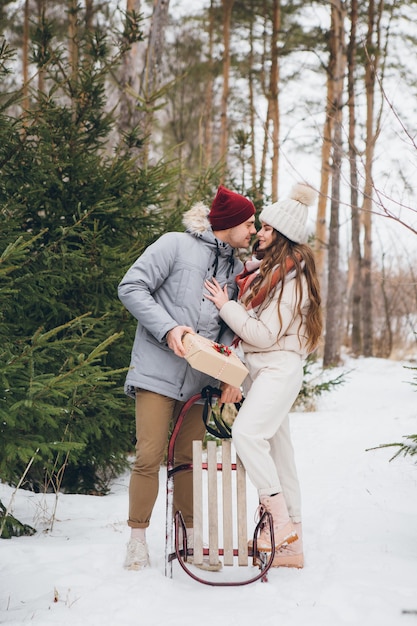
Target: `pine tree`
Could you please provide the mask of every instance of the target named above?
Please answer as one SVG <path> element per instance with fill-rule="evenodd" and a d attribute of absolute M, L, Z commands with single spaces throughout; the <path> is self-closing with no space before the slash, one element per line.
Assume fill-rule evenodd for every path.
<path fill-rule="evenodd" d="M 24 485 L 37 490 L 106 491 L 109 478 L 125 469 L 135 430 L 131 403 L 123 393 L 123 383 L 129 360 L 135 324 L 117 298 L 117 285 L 129 265 L 164 228 L 164 204 L 169 197 L 173 170 L 161 163 L 140 171 L 129 157 L 129 141 L 111 153 L 110 140 L 115 123 L 114 114 L 107 111 L 106 81 L 120 59 L 120 50 L 112 51 L 107 35 L 98 30 L 84 33 L 79 45 L 79 65 L 76 74 L 63 47 L 53 47 L 53 26 L 45 23 L 37 30 L 33 57 L 44 74 L 45 91 L 30 91 L 30 108 L 22 118 L 8 116 L 11 101 L 5 99 L 0 114 L 0 159 L 2 170 L 0 185 L 0 231 L 2 316 L 0 322 L 0 478 L 15 486 L 30 460 L 34 459 Z M 8 64 L 5 53 L 0 67 Z"/>

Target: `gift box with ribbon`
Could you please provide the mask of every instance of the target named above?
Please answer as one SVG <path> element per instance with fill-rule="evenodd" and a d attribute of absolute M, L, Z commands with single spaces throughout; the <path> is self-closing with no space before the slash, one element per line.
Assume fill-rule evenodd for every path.
<path fill-rule="evenodd" d="M 196 334 L 186 333 L 182 339 L 186 352 L 185 358 L 192 367 L 213 377 L 223 382 L 239 387 L 247 376 L 248 370 L 242 362 L 233 351 L 229 347 Z"/>

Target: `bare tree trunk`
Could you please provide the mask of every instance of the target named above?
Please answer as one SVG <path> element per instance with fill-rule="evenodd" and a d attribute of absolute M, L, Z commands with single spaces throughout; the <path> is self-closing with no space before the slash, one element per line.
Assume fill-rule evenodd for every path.
<path fill-rule="evenodd" d="M 94 0 L 85 0 L 85 23 L 87 31 L 92 32 L 93 28 L 94 5 Z"/>
<path fill-rule="evenodd" d="M 327 69 L 326 106 L 325 120 L 323 130 L 323 137 L 321 153 L 321 172 L 320 191 L 318 202 L 315 235 L 315 255 L 317 271 L 322 291 L 324 295 L 327 291 L 325 267 L 326 267 L 328 240 L 326 213 L 328 196 L 331 167 L 330 163 L 333 129 L 335 113 L 334 88 L 334 82 L 336 58 L 331 49 L 329 50 L 329 64 Z"/>
<path fill-rule="evenodd" d="M 78 52 L 79 54 L 78 45 L 78 4 L 77 0 L 68 0 L 68 18 L 69 22 L 68 27 L 69 49 L 69 54 L 71 69 L 71 78 L 74 83 L 77 79 L 78 73 Z"/>
<path fill-rule="evenodd" d="M 389 295 L 388 297 L 386 286 L 387 282 L 385 267 L 385 255 L 384 253 L 382 258 L 381 279 L 381 288 L 385 322 L 381 338 L 379 353 L 376 355 L 382 358 L 389 358 L 393 348 L 393 341 L 392 320 Z"/>
<path fill-rule="evenodd" d="M 363 207 L 364 245 L 363 272 L 362 278 L 363 288 L 362 302 L 363 350 L 364 356 L 369 357 L 373 355 L 373 327 L 372 292 L 372 203 L 373 186 L 372 173 L 374 151 L 376 136 L 374 129 L 374 109 L 376 72 L 378 67 L 379 55 L 379 42 L 374 42 L 374 35 L 376 28 L 375 0 L 369 0 L 368 9 L 368 26 L 366 42 L 365 78 L 366 92 L 366 137 L 365 160 L 365 177 Z"/>
<path fill-rule="evenodd" d="M 94 15 L 95 13 L 94 0 L 85 0 L 84 25 L 86 37 L 94 38 Z M 83 57 L 82 62 L 84 67 L 88 70 L 89 65 L 91 62 L 89 47 L 83 46 Z"/>
<path fill-rule="evenodd" d="M 281 17 L 281 11 L 280 0 L 273 0 L 272 29 L 271 52 L 270 94 L 269 94 L 271 106 L 272 132 L 272 162 L 271 185 L 271 196 L 274 203 L 278 198 L 278 177 L 279 155 L 279 107 L 278 94 L 279 72 L 278 45 L 278 34 L 280 29 Z"/>
<path fill-rule="evenodd" d="M 265 187 L 266 171 L 266 167 L 269 144 L 269 129 L 271 117 L 270 100 L 267 85 L 265 69 L 269 58 L 268 50 L 270 49 L 270 40 L 268 34 L 269 10 L 267 1 L 264 0 L 263 5 L 264 26 L 263 33 L 263 50 L 260 74 L 260 80 L 262 92 L 265 96 L 267 100 L 267 108 L 266 117 L 264 125 L 264 134 L 258 187 L 260 196 L 263 196 Z"/>
<path fill-rule="evenodd" d="M 334 68 L 335 72 L 332 78 L 334 82 L 334 109 L 335 113 L 333 147 L 332 188 L 330 224 L 329 234 L 328 285 L 326 311 L 326 331 L 323 361 L 323 367 L 329 367 L 337 365 L 340 360 L 341 326 L 341 293 L 339 259 L 340 248 L 339 243 L 339 219 L 341 166 L 343 150 L 342 141 L 342 102 L 344 78 L 346 62 L 344 23 L 345 13 L 343 0 L 335 0 L 332 5 L 332 22 L 330 48 L 335 59 Z"/>
<path fill-rule="evenodd" d="M 321 171 L 320 192 L 318 202 L 315 235 L 315 254 L 319 279 L 323 293 L 327 290 L 325 273 L 328 244 L 328 239 L 326 212 L 328 199 L 329 185 L 331 167 L 330 162 L 334 117 L 334 113 L 331 110 L 333 103 L 333 97 L 329 88 L 332 81 L 328 80 L 327 96 L 329 104 L 326 109 L 326 117 L 323 132 L 323 138 L 321 156 Z"/>
<path fill-rule="evenodd" d="M 348 96 L 349 132 L 349 149 L 348 147 L 350 170 L 351 204 L 351 242 L 352 246 L 350 263 L 351 277 L 350 297 L 351 313 L 351 341 L 352 353 L 357 356 L 362 353 L 361 301 L 362 290 L 361 271 L 362 262 L 360 240 L 360 222 L 358 202 L 357 152 L 355 142 L 356 131 L 355 110 L 355 74 L 357 49 L 356 38 L 356 32 L 358 13 L 358 0 L 351 0 L 351 9 L 350 14 L 351 30 L 348 51 Z"/>
<path fill-rule="evenodd" d="M 249 30 L 249 43 L 250 47 L 249 58 L 248 84 L 249 90 L 249 106 L 250 128 L 250 157 L 251 179 L 251 187 L 255 196 L 258 197 L 257 188 L 257 176 L 255 142 L 255 97 L 254 74 L 254 35 L 253 30 L 254 22 L 253 18 L 254 14 L 254 5 L 253 0 L 251 0 L 250 7 L 251 8 Z"/>
<path fill-rule="evenodd" d="M 141 81 L 141 89 L 145 102 L 145 109 L 140 116 L 145 140 L 143 156 L 143 165 L 148 164 L 149 154 L 149 137 L 151 133 L 152 125 L 154 114 L 156 93 L 160 85 L 161 65 L 164 42 L 164 38 L 169 8 L 169 0 L 154 0 L 154 5 L 149 36 L 145 65 Z"/>
<path fill-rule="evenodd" d="M 221 117 L 220 140 L 220 161 L 222 165 L 221 176 L 221 181 L 223 183 L 227 169 L 228 137 L 228 108 L 229 86 L 230 64 L 230 35 L 231 17 L 234 0 L 222 0 L 223 14 L 223 87 L 221 103 Z"/>
<path fill-rule="evenodd" d="M 213 156 L 213 126 L 212 122 L 213 110 L 213 79 L 214 75 L 213 50 L 214 20 L 213 0 L 211 0 L 209 11 L 209 28 L 208 32 L 209 44 L 208 58 L 209 72 L 209 78 L 206 85 L 205 94 L 204 119 L 204 163 L 206 168 L 212 166 Z"/>
<path fill-rule="evenodd" d="M 338 365 L 340 358 L 341 328 L 341 294 L 342 292 L 340 282 L 341 278 L 339 264 L 339 216 L 340 194 L 340 173 L 342 156 L 341 143 L 342 137 L 340 120 L 336 120 L 333 142 L 333 162 L 332 191 L 330 217 L 329 238 L 328 283 L 328 288 L 326 306 L 326 325 L 325 344 L 323 362 L 323 367 L 330 367 Z"/>
<path fill-rule="evenodd" d="M 262 196 L 264 193 L 265 188 L 266 170 L 266 166 L 269 144 L 269 129 L 271 112 L 270 111 L 270 103 L 268 100 L 268 105 L 267 110 L 266 117 L 264 125 L 264 136 L 262 154 L 261 161 L 261 165 L 259 179 L 259 194 Z"/>
<path fill-rule="evenodd" d="M 131 44 L 128 52 L 123 56 L 120 74 L 121 94 L 120 99 L 118 123 L 119 130 L 122 134 L 128 132 L 139 124 L 138 101 L 137 97 L 139 90 L 139 42 L 135 42 Z M 126 0 L 126 22 L 132 19 L 133 13 L 139 14 L 140 10 L 140 0 Z"/>
<path fill-rule="evenodd" d="M 25 117 L 30 106 L 29 99 L 29 28 L 29 0 L 25 0 L 24 9 L 23 37 L 22 50 L 22 63 L 23 85 L 22 89 L 23 97 L 22 101 L 23 115 Z"/>
<path fill-rule="evenodd" d="M 37 0 L 37 7 L 38 23 L 41 28 L 45 17 L 45 0 Z M 38 91 L 42 93 L 44 92 L 44 72 L 43 68 L 39 68 L 38 73 Z"/>
<path fill-rule="evenodd" d="M 160 76 L 161 64 L 164 42 L 164 37 L 168 14 L 169 6 L 169 0 L 154 0 L 154 5 L 146 57 L 146 63 L 144 75 L 144 79 L 141 85 L 145 87 L 145 93 L 152 94 L 158 88 L 160 81 Z"/>

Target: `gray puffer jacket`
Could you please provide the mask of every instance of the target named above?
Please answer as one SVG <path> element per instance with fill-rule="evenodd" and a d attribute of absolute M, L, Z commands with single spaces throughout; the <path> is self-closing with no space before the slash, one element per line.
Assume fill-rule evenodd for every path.
<path fill-rule="evenodd" d="M 176 356 L 168 347 L 164 338 L 167 332 L 177 325 L 188 325 L 203 336 L 227 344 L 232 341 L 233 333 L 221 320 L 214 304 L 204 297 L 204 280 L 215 276 L 221 285 L 228 284 L 229 297 L 233 299 L 238 295 L 234 277 L 242 271 L 243 266 L 232 247 L 215 238 L 207 217 L 209 210 L 204 204 L 199 203 L 183 215 L 186 232 L 171 232 L 163 235 L 144 252 L 128 270 L 118 287 L 119 298 L 127 309 L 138 321 L 131 357 L 130 369 L 125 382 L 125 392 L 133 398 L 135 387 L 152 391 L 184 402 L 208 385 L 219 386 L 218 381 L 190 367 L 185 359 Z"/>

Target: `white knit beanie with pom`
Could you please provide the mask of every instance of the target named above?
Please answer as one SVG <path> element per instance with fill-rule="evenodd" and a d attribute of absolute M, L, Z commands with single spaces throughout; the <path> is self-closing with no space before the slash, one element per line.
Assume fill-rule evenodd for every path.
<path fill-rule="evenodd" d="M 271 226 L 292 241 L 298 243 L 306 243 L 308 236 L 307 227 L 308 207 L 314 204 L 318 195 L 313 188 L 308 185 L 301 183 L 297 183 L 292 189 L 289 198 L 264 207 L 260 214 L 258 219 Z"/>

